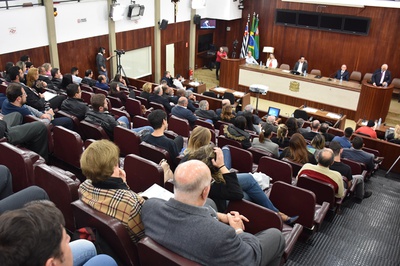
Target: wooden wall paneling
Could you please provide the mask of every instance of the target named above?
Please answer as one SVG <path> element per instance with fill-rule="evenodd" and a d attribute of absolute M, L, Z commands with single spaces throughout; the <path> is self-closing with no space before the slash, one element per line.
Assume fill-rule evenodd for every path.
<path fill-rule="evenodd" d="M 34 48 L 21 51 L 13 52 L 5 54 L 0 55 L 0 70 L 4 70 L 7 62 L 13 62 L 14 64 L 19 61 L 21 56 L 25 55 L 29 55 L 30 57 L 31 62 L 33 63 L 35 67 L 41 66 L 43 63 L 50 62 L 49 48 L 48 46 L 44 46 L 42 47 Z"/>

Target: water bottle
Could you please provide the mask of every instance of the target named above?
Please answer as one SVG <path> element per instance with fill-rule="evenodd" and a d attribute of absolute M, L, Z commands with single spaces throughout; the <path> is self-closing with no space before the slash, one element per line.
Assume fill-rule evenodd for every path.
<path fill-rule="evenodd" d="M 260 65 L 262 68 L 263 64 L 262 61 L 260 61 Z"/>
<path fill-rule="evenodd" d="M 307 73 L 305 69 L 303 75 L 305 78 L 307 75 Z"/>
<path fill-rule="evenodd" d="M 342 84 L 343 80 L 342 75 L 340 78 L 340 82 L 338 83 Z"/>
<path fill-rule="evenodd" d="M 377 124 L 378 127 L 382 126 L 381 125 L 382 119 L 380 117 Z"/>

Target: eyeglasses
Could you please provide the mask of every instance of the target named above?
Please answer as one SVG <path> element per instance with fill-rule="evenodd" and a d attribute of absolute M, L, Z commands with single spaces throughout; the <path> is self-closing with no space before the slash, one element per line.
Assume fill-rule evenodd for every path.
<path fill-rule="evenodd" d="M 210 184 L 211 186 L 214 182 L 215 184 L 215 179 L 213 177 L 210 182 Z"/>
<path fill-rule="evenodd" d="M 28 94 L 24 93 L 20 96 L 22 97 L 23 96 L 28 96 L 26 95 Z"/>

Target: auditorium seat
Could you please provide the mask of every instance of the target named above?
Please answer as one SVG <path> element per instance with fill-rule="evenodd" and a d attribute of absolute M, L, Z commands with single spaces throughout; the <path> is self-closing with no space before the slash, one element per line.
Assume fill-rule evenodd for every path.
<path fill-rule="evenodd" d="M 301 109 L 296 109 L 293 114 L 294 117 L 297 118 L 301 118 L 306 121 L 308 120 L 308 116 L 307 112 Z"/>
<path fill-rule="evenodd" d="M 235 97 L 233 93 L 229 92 L 224 92 L 223 97 L 223 99 L 229 99 L 232 106 L 235 102 Z"/>
<path fill-rule="evenodd" d="M 352 175 L 363 175 L 364 179 L 365 179 L 367 173 L 365 164 L 358 162 L 345 158 L 341 158 L 341 162 L 350 166 L 352 173 Z"/>
<path fill-rule="evenodd" d="M 94 93 L 93 92 L 89 92 L 82 90 L 81 95 L 82 100 L 89 105 L 91 104 L 91 98 L 93 94 L 94 96 Z"/>
<path fill-rule="evenodd" d="M 293 177 L 295 177 L 299 174 L 298 173 L 303 166 L 303 164 L 294 162 L 290 160 L 287 158 L 283 158 L 282 160 L 288 163 L 292 166 Z"/>
<path fill-rule="evenodd" d="M 201 126 L 209 129 L 211 134 L 211 140 L 215 145 L 216 143 L 216 132 L 213 124 L 205 121 L 201 119 L 197 119 L 195 122 L 195 127 L 197 126 Z"/>
<path fill-rule="evenodd" d="M 52 135 L 53 125 L 54 124 L 50 124 L 52 123 L 46 125 L 48 134 L 47 133 L 48 139 L 48 149 L 49 153 L 52 153 L 53 151 L 54 144 Z M 41 119 L 35 116 L 31 115 L 26 115 L 28 116 L 24 116 L 23 121 L 23 123 L 37 122 L 38 121 L 42 123 Z"/>
<path fill-rule="evenodd" d="M 37 165 L 45 163 L 44 159 L 40 156 L 34 152 L 28 150 L 24 150 L 17 147 L 9 143 L 5 142 L 0 142 L 0 163 L 8 168 L 13 176 L 12 180 L 13 184 L 13 191 L 16 192 L 28 187 L 34 185 L 34 170 Z"/>
<path fill-rule="evenodd" d="M 80 158 L 83 151 L 83 142 L 79 134 L 75 132 L 59 126 L 53 128 L 54 148 L 53 156 L 66 163 L 80 170 Z"/>
<path fill-rule="evenodd" d="M 93 124 L 84 120 L 83 119 L 80 123 L 80 127 L 82 131 L 83 135 L 83 139 L 89 139 L 89 138 L 97 140 L 104 139 L 109 139 L 109 137 L 102 127 L 99 125 Z"/>
<path fill-rule="evenodd" d="M 124 107 L 118 108 L 114 108 L 113 106 L 113 108 L 109 110 L 112 115 L 114 115 L 115 119 L 117 119 L 122 116 L 123 116 L 127 117 L 129 122 L 131 122 L 131 117 L 127 111 L 123 109 L 125 108 Z"/>
<path fill-rule="evenodd" d="M 217 98 L 217 96 L 215 92 L 211 91 L 206 91 L 202 93 L 203 95 L 214 98 Z"/>
<path fill-rule="evenodd" d="M 242 146 L 240 142 L 233 140 L 230 139 L 225 137 L 225 136 L 220 134 L 217 138 L 217 141 L 218 147 L 222 148 L 224 146 L 229 145 L 234 146 L 240 148 L 242 148 Z"/>
<path fill-rule="evenodd" d="M 318 230 L 324 219 L 329 208 L 329 204 L 325 202 L 321 205 L 317 204 L 315 195 L 312 191 L 298 187 L 280 181 L 276 181 L 273 185 L 269 194 L 269 198 L 280 211 L 292 215 L 290 216 L 296 215 L 300 216 L 296 222 L 302 225 L 303 227 L 308 229 L 308 234 Z"/>
<path fill-rule="evenodd" d="M 176 133 L 181 136 L 184 137 L 188 138 L 190 135 L 190 127 L 189 122 L 185 119 L 180 118 L 173 115 L 172 114 L 168 121 L 168 128 Z"/>
<path fill-rule="evenodd" d="M 125 226 L 118 220 L 96 210 L 79 200 L 75 200 L 77 201 L 71 202 L 75 219 L 76 228 L 91 227 L 96 229 L 103 240 L 111 247 L 115 254 L 107 254 L 111 256 L 118 255 L 116 259 L 120 261 L 120 265 L 130 266 L 131 265 L 139 265 L 139 260 L 137 246 L 132 241 Z"/>
<path fill-rule="evenodd" d="M 351 82 L 360 83 L 361 81 L 362 76 L 361 72 L 357 71 L 353 71 L 350 76 L 349 81 Z"/>
<path fill-rule="evenodd" d="M 171 266 L 196 266 L 201 265 L 183 257 L 169 250 L 156 242 L 149 237 L 146 237 L 140 240 L 138 244 L 138 249 L 140 261 L 140 266 L 152 266 L 156 265 Z"/>
<path fill-rule="evenodd" d="M 271 228 L 275 228 L 281 231 L 285 239 L 286 245 L 283 256 L 283 261 L 286 262 L 295 245 L 303 230 L 303 226 L 297 223 L 292 227 L 283 223 L 279 215 L 276 213 L 268 209 L 254 203 L 250 202 L 246 200 L 231 200 L 228 205 L 226 212 L 237 211 L 249 219 L 249 222 L 245 224 L 245 231 L 250 233 L 255 234 L 261 231 Z M 288 213 L 288 215 L 296 215 L 293 213 Z"/>
<path fill-rule="evenodd" d="M 66 112 L 61 110 L 59 110 L 56 114 L 55 112 L 55 117 L 67 117 L 71 119 L 73 121 L 74 131 L 78 133 L 79 134 L 81 134 L 80 123 L 79 119 L 77 117 Z"/>
<path fill-rule="evenodd" d="M 144 191 L 150 187 L 154 184 L 157 184 L 164 188 L 164 172 L 162 168 L 159 164 L 144 158 L 138 155 L 130 154 L 125 157 L 124 165 L 124 169 L 126 173 L 126 179 L 127 183 L 131 189 L 135 192 L 139 193 Z"/>
<path fill-rule="evenodd" d="M 147 109 L 151 107 L 150 106 L 149 103 L 147 99 L 139 96 L 136 96 L 136 99 L 140 101 L 142 105 L 144 105 Z"/>
<path fill-rule="evenodd" d="M 0 93 L 2 93 L 6 95 L 6 93 L 7 85 L 6 85 L 1 82 L 0 83 Z"/>
<path fill-rule="evenodd" d="M 290 70 L 290 66 L 287 64 L 281 64 L 279 68 L 283 70 Z"/>
<path fill-rule="evenodd" d="M 274 157 L 272 153 L 263 149 L 254 147 L 253 146 L 247 149 L 247 150 L 252 153 L 253 157 L 253 162 L 258 165 L 260 160 L 263 156 Z"/>
<path fill-rule="evenodd" d="M 139 155 L 139 145 L 141 141 L 140 136 L 131 130 L 120 126 L 118 126 L 114 128 L 114 143 L 119 147 L 121 156 L 126 156 L 129 154 L 134 154 Z"/>
<path fill-rule="evenodd" d="M 396 96 L 396 94 L 399 98 L 399 103 L 400 101 L 400 78 L 394 78 L 391 83 L 392 84 L 394 88 L 393 89 L 393 95 Z"/>
<path fill-rule="evenodd" d="M 81 90 L 84 91 L 94 93 L 94 90 L 87 84 L 81 83 L 80 86 Z"/>
<path fill-rule="evenodd" d="M 98 94 L 102 94 L 106 96 L 107 98 L 108 94 L 108 91 L 105 90 L 95 86 L 93 86 L 94 93 Z"/>
<path fill-rule="evenodd" d="M 158 164 L 162 159 L 166 159 L 172 169 L 176 168 L 175 167 L 175 163 L 174 165 L 173 160 L 176 158 L 170 158 L 169 152 L 164 149 L 155 146 L 145 142 L 141 142 L 139 146 L 140 156 L 154 162 Z"/>
<path fill-rule="evenodd" d="M 63 214 L 65 221 L 65 226 L 70 232 L 74 232 L 75 228 L 74 218 L 71 203 L 79 198 L 78 194 L 78 190 L 80 183 L 79 179 L 77 179 L 75 175 L 70 172 L 66 171 L 54 166 L 50 166 L 45 164 L 39 164 L 35 169 L 35 185 L 36 185 L 44 189 L 48 195 L 50 199 Z"/>
<path fill-rule="evenodd" d="M 231 145 L 227 145 L 230 151 L 231 157 L 232 168 L 236 169 L 239 173 L 252 173 L 256 170 L 258 166 L 253 164 L 253 158 L 252 153 L 242 148 L 239 148 Z"/>
<path fill-rule="evenodd" d="M 150 126 L 150 124 L 147 118 L 142 116 L 137 115 L 133 117 L 133 126 L 136 128 L 146 126 Z"/>
<path fill-rule="evenodd" d="M 155 110 L 160 109 L 158 110 L 163 110 L 165 113 L 166 111 L 163 105 L 159 103 L 154 102 L 150 102 L 149 105 L 149 107 L 151 107 Z"/>
<path fill-rule="evenodd" d="M 121 100 L 120 99 L 120 98 L 108 95 L 107 94 L 107 99 L 109 99 L 111 103 L 111 105 L 115 108 L 121 108 L 123 105 Z"/>
<path fill-rule="evenodd" d="M 367 82 L 371 82 L 371 79 L 373 74 L 371 73 L 365 73 L 363 79 L 362 78 L 363 82 L 365 79 Z"/>
<path fill-rule="evenodd" d="M 265 174 L 272 178 L 272 179 L 271 183 L 274 183 L 278 181 L 281 181 L 288 184 L 292 184 L 293 183 L 293 179 L 292 166 L 287 162 L 280 160 L 267 156 L 263 156 L 260 160 L 258 164 L 258 168 L 257 171 Z"/>
<path fill-rule="evenodd" d="M 136 99 L 128 98 L 125 105 L 125 110 L 128 112 L 131 117 L 133 117 L 136 115 L 142 116 L 142 114 L 141 105 L 142 105 L 140 101 Z"/>
<path fill-rule="evenodd" d="M 310 73 L 310 74 L 318 76 L 322 76 L 321 71 L 318 69 L 312 69 Z"/>

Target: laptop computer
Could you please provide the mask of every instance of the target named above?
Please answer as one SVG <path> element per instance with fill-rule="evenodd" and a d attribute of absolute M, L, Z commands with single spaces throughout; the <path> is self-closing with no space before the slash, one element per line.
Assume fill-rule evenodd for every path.
<path fill-rule="evenodd" d="M 278 108 L 273 107 L 269 107 L 268 112 L 268 116 L 276 116 L 274 117 L 278 118 L 280 113 L 280 109 Z"/>

